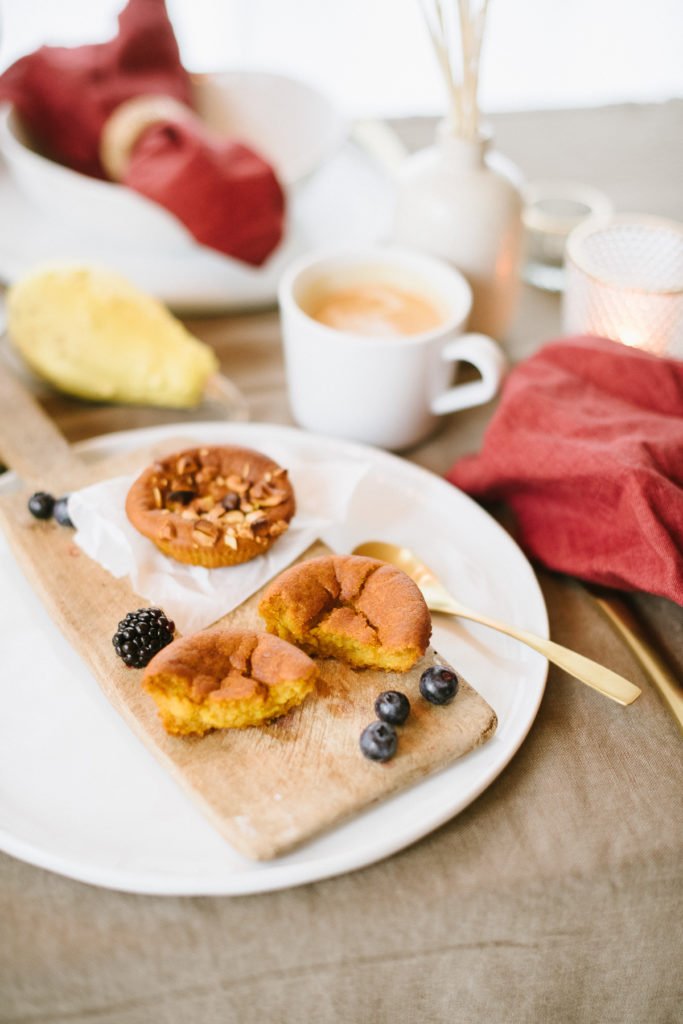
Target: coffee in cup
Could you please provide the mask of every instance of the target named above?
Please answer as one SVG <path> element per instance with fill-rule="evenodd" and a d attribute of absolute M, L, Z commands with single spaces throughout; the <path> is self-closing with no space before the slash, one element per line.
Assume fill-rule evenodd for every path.
<path fill-rule="evenodd" d="M 471 288 L 461 273 L 437 258 L 414 250 L 389 246 L 312 254 L 288 269 L 280 282 L 279 297 L 289 398 L 295 421 L 309 430 L 396 450 L 404 449 L 421 441 L 433 431 L 440 415 L 486 402 L 497 393 L 507 366 L 501 348 L 488 336 L 464 333 L 472 302 Z M 475 365 L 482 378 L 453 385 L 454 367 L 461 359 Z"/>
<path fill-rule="evenodd" d="M 369 280 L 355 285 L 326 291 L 310 307 L 310 315 L 318 322 L 335 329 L 371 337 L 396 337 L 419 334 L 436 329 L 443 321 L 443 315 L 430 300 L 416 292 L 406 290 L 386 282 Z"/>

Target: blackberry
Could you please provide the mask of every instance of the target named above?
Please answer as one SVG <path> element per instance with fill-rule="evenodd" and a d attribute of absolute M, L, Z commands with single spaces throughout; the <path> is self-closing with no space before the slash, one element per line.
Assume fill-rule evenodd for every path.
<path fill-rule="evenodd" d="M 406 720 L 410 712 L 410 703 L 406 695 L 398 691 L 386 691 L 381 693 L 375 702 L 375 711 L 379 719 L 387 723 L 394 725 L 402 725 Z"/>
<path fill-rule="evenodd" d="M 55 520 L 62 526 L 73 528 L 74 525 L 69 515 L 68 508 L 68 495 L 57 499 L 54 503 L 54 508 L 53 512 Z"/>
<path fill-rule="evenodd" d="M 146 666 L 154 655 L 170 643 L 173 639 L 175 627 L 173 622 L 169 620 L 160 608 L 144 608 L 129 613 L 120 621 L 112 642 L 118 656 L 130 667 L 141 668 Z"/>
<path fill-rule="evenodd" d="M 50 519 L 53 513 L 55 500 L 53 496 L 45 492 L 35 492 L 29 499 L 28 504 L 28 508 L 30 512 L 35 518 L 43 520 Z"/>

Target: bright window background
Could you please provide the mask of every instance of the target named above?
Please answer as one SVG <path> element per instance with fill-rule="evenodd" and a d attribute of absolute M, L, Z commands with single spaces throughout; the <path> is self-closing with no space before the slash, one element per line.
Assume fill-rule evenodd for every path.
<path fill-rule="evenodd" d="M 197 71 L 234 67 L 254 67 L 288 72 L 317 85 L 337 99 L 346 112 L 356 115 L 395 115 L 439 111 L 442 106 L 442 89 L 417 0 L 167 0 L 186 66 Z M 488 27 L 484 48 L 481 99 L 485 111 L 582 106 L 627 101 L 659 100 L 683 95 L 683 0 L 490 0 Z M 105 39 L 113 33 L 122 0 L 1 0 L 2 22 L 0 62 L 3 66 L 44 42 L 67 44 Z"/>

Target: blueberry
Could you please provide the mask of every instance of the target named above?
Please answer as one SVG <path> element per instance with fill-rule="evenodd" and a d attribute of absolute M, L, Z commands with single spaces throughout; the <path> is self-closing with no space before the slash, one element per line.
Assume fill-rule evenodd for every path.
<path fill-rule="evenodd" d="M 395 728 L 391 725 L 381 721 L 374 721 L 363 730 L 360 739 L 360 748 L 364 756 L 375 761 L 385 762 L 392 758 L 396 752 L 398 740 Z"/>
<path fill-rule="evenodd" d="M 169 493 L 168 497 L 168 501 L 175 502 L 185 505 L 189 504 L 197 495 L 195 491 L 187 489 L 181 489 L 179 490 L 175 490 Z"/>
<path fill-rule="evenodd" d="M 443 705 L 450 703 L 457 693 L 459 684 L 457 675 L 449 669 L 437 665 L 429 668 L 422 673 L 419 686 L 421 695 L 432 704 Z"/>
<path fill-rule="evenodd" d="M 228 492 L 223 498 L 221 504 L 228 511 L 233 511 L 239 509 L 240 505 L 240 496 L 234 492 Z"/>
<path fill-rule="evenodd" d="M 396 691 L 385 691 L 378 696 L 374 706 L 378 718 L 384 722 L 394 725 L 402 725 L 406 720 L 410 712 L 410 703 L 407 697 L 403 693 Z"/>
<path fill-rule="evenodd" d="M 68 509 L 68 495 L 55 500 L 53 513 L 55 518 L 60 525 L 68 527 L 73 527 L 74 525 L 69 516 Z"/>
<path fill-rule="evenodd" d="M 48 519 L 52 516 L 55 503 L 54 497 L 46 492 L 35 492 L 29 499 L 28 504 L 28 508 L 30 512 L 35 518 L 44 520 Z"/>

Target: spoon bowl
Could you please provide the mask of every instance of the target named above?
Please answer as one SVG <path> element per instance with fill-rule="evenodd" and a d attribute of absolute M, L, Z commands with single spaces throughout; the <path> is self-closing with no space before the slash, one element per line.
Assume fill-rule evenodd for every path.
<path fill-rule="evenodd" d="M 641 693 L 640 689 L 622 676 L 584 656 L 552 641 L 505 623 L 468 608 L 450 594 L 434 572 L 420 560 L 410 548 L 379 541 L 368 541 L 354 548 L 353 554 L 375 558 L 394 565 L 402 570 L 413 579 L 421 591 L 430 610 L 463 618 L 479 623 L 514 638 L 540 653 L 550 661 L 582 682 L 622 705 L 632 704 Z"/>

